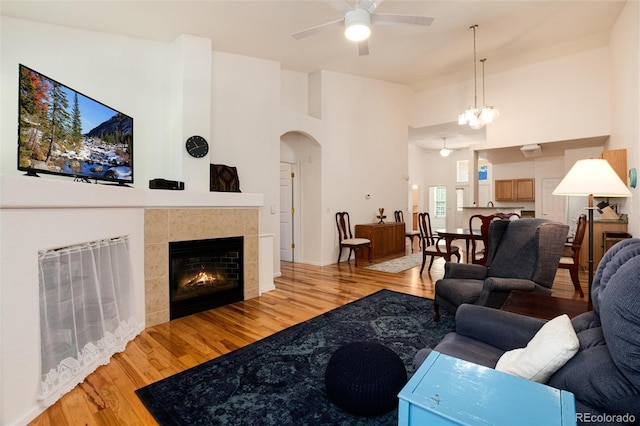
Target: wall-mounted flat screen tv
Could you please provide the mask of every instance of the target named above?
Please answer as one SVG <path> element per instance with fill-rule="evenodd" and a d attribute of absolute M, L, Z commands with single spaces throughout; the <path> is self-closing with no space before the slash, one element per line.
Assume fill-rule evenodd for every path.
<path fill-rule="evenodd" d="M 115 182 L 121 184 L 133 183 L 133 118 L 80 93 L 24 65 L 19 65 L 18 170 L 25 171 L 32 176 L 42 173 L 71 176 L 84 181 L 95 180 Z"/>

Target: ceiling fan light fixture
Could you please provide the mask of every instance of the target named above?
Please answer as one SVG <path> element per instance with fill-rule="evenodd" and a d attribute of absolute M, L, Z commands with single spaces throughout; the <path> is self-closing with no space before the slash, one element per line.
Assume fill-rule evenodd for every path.
<path fill-rule="evenodd" d="M 358 23 L 359 24 L 353 24 L 345 29 L 345 36 L 348 40 L 356 42 L 363 41 L 369 38 L 371 31 L 367 25 Z"/>
<path fill-rule="evenodd" d="M 350 40 L 356 42 L 363 41 L 369 38 L 371 31 L 370 27 L 371 21 L 369 12 L 359 7 L 348 12 L 345 16 L 345 37 Z"/>
<path fill-rule="evenodd" d="M 448 157 L 452 152 L 453 151 L 445 147 L 440 150 L 440 155 L 443 157 Z"/>
<path fill-rule="evenodd" d="M 452 150 L 447 148 L 446 145 L 446 137 L 444 137 L 442 138 L 443 142 L 443 146 L 441 150 L 439 152 L 441 157 L 447 157 L 454 151 Z"/>

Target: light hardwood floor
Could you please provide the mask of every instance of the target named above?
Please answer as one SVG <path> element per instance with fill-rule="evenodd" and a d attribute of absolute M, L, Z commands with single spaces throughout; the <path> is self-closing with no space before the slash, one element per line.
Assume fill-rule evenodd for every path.
<path fill-rule="evenodd" d="M 268 292 L 259 297 L 176 320 L 146 329 L 129 344 L 124 352 L 115 355 L 109 364 L 98 369 L 83 382 L 33 421 L 32 425 L 152 425 L 156 423 L 137 397 L 134 390 L 249 344 L 283 329 L 385 288 L 414 295 L 432 298 L 435 281 L 443 276 L 443 259 L 435 260 L 432 271 L 419 275 L 419 267 L 395 274 L 365 270 L 369 263 L 361 261 L 356 269 L 352 259 L 350 264 L 331 265 L 320 267 L 303 264 L 283 263 L 281 267 L 282 276 L 275 279 L 276 290 Z M 553 287 L 553 296 L 580 300 L 574 290 L 567 270 L 559 270 Z M 585 274 L 581 279 L 585 293 L 587 279 Z"/>

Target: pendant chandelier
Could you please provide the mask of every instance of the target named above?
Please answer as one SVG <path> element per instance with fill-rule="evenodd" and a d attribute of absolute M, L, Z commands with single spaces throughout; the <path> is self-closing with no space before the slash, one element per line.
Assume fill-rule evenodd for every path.
<path fill-rule="evenodd" d="M 470 106 L 458 116 L 458 124 L 463 125 L 467 124 L 473 129 L 479 129 L 492 122 L 499 117 L 499 112 L 495 107 L 486 105 L 485 100 L 484 73 L 484 66 L 486 58 L 480 60 L 482 63 L 482 96 L 483 106 L 479 108 L 477 105 L 477 64 L 476 41 L 476 30 L 478 26 L 477 24 L 470 27 L 473 31 L 473 46 L 474 54 L 473 58 L 474 68 L 474 107 Z"/>

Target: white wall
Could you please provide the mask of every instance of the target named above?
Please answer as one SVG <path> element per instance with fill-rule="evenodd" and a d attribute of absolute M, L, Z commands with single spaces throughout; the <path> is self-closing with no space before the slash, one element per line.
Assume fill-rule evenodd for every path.
<path fill-rule="evenodd" d="M 447 206 L 446 221 L 431 216 L 432 228 L 451 228 L 455 227 L 456 205 L 456 187 L 465 187 L 465 196 L 469 199 L 469 183 L 457 183 L 457 161 L 469 159 L 469 151 L 465 150 L 455 150 L 447 157 L 441 157 L 438 151 L 425 151 L 418 148 L 412 147 L 411 151 L 409 174 L 411 177 L 411 182 L 420 185 L 420 202 L 419 211 L 430 211 L 432 207 L 429 203 L 429 187 L 442 186 L 446 187 L 446 191 L 447 197 L 446 202 Z M 422 181 L 418 181 L 421 177 Z"/>
<path fill-rule="evenodd" d="M 305 114 L 308 104 L 308 95 L 310 74 L 290 72 L 282 72 L 282 106 L 280 112 L 280 131 L 281 135 L 280 150 L 280 161 L 296 164 L 297 174 L 294 180 L 294 207 L 296 208 L 294 238 L 295 247 L 294 252 L 294 258 L 296 262 L 306 263 L 316 265 L 322 265 L 321 236 L 323 231 L 320 225 L 322 214 L 320 191 L 322 183 L 322 148 L 321 143 L 325 138 L 322 120 Z M 295 89 L 304 90 L 301 95 Z"/>
<path fill-rule="evenodd" d="M 301 168 L 302 201 L 301 262 L 321 265 L 336 263 L 338 247 L 335 215 L 336 211 L 349 211 L 353 228 L 355 224 L 377 222 L 376 216 L 380 207 L 384 208 L 388 221 L 393 221 L 393 210 L 406 209 L 408 190 L 408 135 L 410 90 L 405 86 L 337 73 L 323 71 L 306 75 L 283 71 L 283 109 L 281 155 L 283 160 L 298 163 Z M 308 91 L 308 97 L 299 94 L 293 88 Z M 307 108 L 310 115 L 303 115 Z M 365 199 L 367 193 L 371 198 Z"/>
<path fill-rule="evenodd" d="M 158 177 L 183 180 L 188 192 L 208 192 L 208 162 L 238 166 L 242 192 L 263 193 L 265 207 L 260 209 L 260 233 L 278 232 L 277 214 L 270 214 L 272 205 L 278 206 L 280 71 L 278 63 L 209 51 L 206 40 L 185 36 L 172 43 L 162 43 L 37 23 L 1 16 L 1 30 L 0 173 L 15 176 L 18 180 L 35 179 L 21 176 L 16 167 L 17 149 L 18 64 L 22 63 L 120 111 L 134 117 L 134 186 L 140 189 L 148 188 L 148 180 Z M 133 272 L 137 298 L 137 317 L 144 319 L 144 279 L 141 267 L 144 256 L 142 209 L 133 209 L 127 214 L 115 214 L 108 209 L 95 209 L 90 213 L 60 210 L 51 214 L 52 225 L 42 231 L 37 225 L 27 226 L 16 221 L 21 212 L 3 208 L 0 251 L 2 262 L 0 295 L 2 344 L 1 352 L 0 424 L 22 424 L 39 413 L 41 408 L 37 402 L 39 367 L 37 295 L 37 276 L 17 274 L 12 266 L 36 260 L 38 248 L 60 247 L 65 245 L 128 234 L 133 236 L 132 256 L 137 262 Z M 211 146 L 210 158 L 197 160 L 188 157 L 184 148 L 185 136 L 198 133 L 208 138 Z M 42 175 L 41 181 L 57 181 L 72 190 L 81 184 L 61 177 Z M 210 63 L 212 70 L 204 81 L 200 71 Z M 62 226 L 68 214 L 73 218 L 73 227 Z M 134 191 L 126 188 L 113 188 L 118 191 Z M 16 332 L 30 330 L 20 336 Z M 199 90 L 192 85 L 199 81 Z"/>
<path fill-rule="evenodd" d="M 17 151 L 18 64 L 22 63 L 85 94 L 134 117 L 135 171 L 136 186 L 144 188 L 147 180 L 169 166 L 168 158 L 162 154 L 169 146 L 169 130 L 163 124 L 169 121 L 167 88 L 171 77 L 158 71 L 166 68 L 165 46 L 159 43 L 76 30 L 3 17 L 1 21 L 1 62 L 0 173 L 13 176 L 17 181 L 7 180 L 14 191 L 20 183 L 31 185 L 39 179 L 21 176 L 16 167 Z M 1 359 L 0 424 L 21 424 L 37 415 L 41 409 L 37 401 L 40 381 L 38 282 L 36 265 L 38 249 L 52 248 L 129 234 L 132 239 L 133 278 L 137 319 L 141 327 L 144 323 L 143 228 L 142 210 L 98 208 L 82 211 L 71 209 L 56 209 L 48 212 L 46 222 L 35 218 L 37 212 L 2 208 L 1 215 L 0 257 L 2 261 L 0 287 Z M 43 175 L 39 180 L 45 183 L 55 179 L 61 199 L 76 189 L 84 192 L 91 186 L 66 179 Z M 115 192 L 131 195 L 128 188 L 110 188 L 96 185 L 96 193 Z M 10 188 L 3 187 L 3 195 Z"/>
<path fill-rule="evenodd" d="M 130 254 L 132 274 L 132 293 L 137 331 L 144 327 L 144 227 L 143 208 L 132 208 L 140 203 L 134 199 L 132 203 L 126 196 L 134 196 L 140 191 L 110 186 L 95 186 L 68 182 L 29 178 L 18 176 L 4 176 L 2 180 L 2 199 L 5 203 L 9 193 L 18 191 L 23 193 L 40 194 L 28 200 L 44 205 L 33 208 L 4 208 L 0 210 L 0 267 L 1 279 L 0 316 L 1 336 L 0 361 L 0 424 L 6 425 L 23 424 L 38 415 L 43 408 L 37 400 L 41 383 L 39 294 L 38 289 L 38 251 L 127 235 L 130 239 Z M 84 191 L 73 200 L 79 204 L 114 205 L 114 207 L 80 208 L 64 202 L 54 208 L 44 208 L 45 195 L 58 192 L 59 196 L 51 199 L 68 201 L 76 185 Z M 122 208 L 115 207 L 119 202 Z"/>
<path fill-rule="evenodd" d="M 309 76 L 305 73 L 297 72 L 286 70 L 281 70 L 281 103 L 282 107 L 287 108 L 302 114 L 308 114 L 309 108 L 309 100 L 308 96 L 309 92 Z"/>
<path fill-rule="evenodd" d="M 181 36 L 171 44 L 91 32 L 15 19 L 2 16 L 2 134 L 0 173 L 18 174 L 16 165 L 17 99 L 18 63 L 22 63 L 83 93 L 134 117 L 135 172 L 135 187 L 147 188 L 149 179 L 160 177 L 185 181 L 186 190 L 208 191 L 208 163 L 238 166 L 242 192 L 264 193 L 265 207 L 260 213 L 261 232 L 273 233 L 277 230 L 276 215 L 270 213 L 270 207 L 278 204 L 278 157 L 280 114 L 280 68 L 279 63 L 206 50 L 207 40 L 191 36 Z M 189 158 L 184 148 L 185 137 L 192 134 L 210 135 L 209 160 Z M 202 81 L 200 73 L 188 69 L 207 69 L 211 66 L 211 81 Z M 210 103 L 210 112 L 203 115 L 192 106 L 205 111 Z M 194 80 L 203 83 L 197 91 L 192 85 Z"/>
<path fill-rule="evenodd" d="M 425 182 L 428 182 L 425 176 L 430 169 L 429 163 L 425 163 L 425 151 L 413 145 L 409 145 L 408 150 L 408 171 L 409 179 L 408 184 L 409 188 L 413 188 L 413 185 L 417 185 L 419 198 L 418 203 L 418 212 L 426 211 L 428 204 L 428 193 L 425 188 Z M 412 195 L 407 198 L 412 199 Z M 408 221 L 407 216 L 404 221 Z M 409 213 L 408 210 L 405 215 Z"/>
<path fill-rule="evenodd" d="M 628 168 L 640 168 L 640 30 L 640 1 L 628 1 L 620 15 L 611 33 L 609 62 L 611 67 L 611 98 L 612 132 L 608 149 L 627 149 Z M 631 187 L 632 198 L 624 200 L 624 211 L 629 217 L 629 232 L 636 237 L 640 237 L 640 189 Z"/>
<path fill-rule="evenodd" d="M 490 102 L 501 111 L 501 118 L 486 127 L 486 144 L 471 146 L 474 150 L 567 140 L 611 134 L 609 92 L 610 61 L 608 48 L 599 48 L 545 62 L 487 76 L 486 87 Z M 422 127 L 456 120 L 457 116 L 473 99 L 473 81 L 418 92 L 413 96 L 412 127 Z M 533 159 L 515 163 L 491 165 L 490 193 L 493 194 L 493 180 L 534 176 L 538 191 L 543 177 L 564 177 L 563 169 L 547 171 L 537 167 Z M 472 160 L 472 153 L 458 151 L 446 159 L 438 160 L 437 152 L 433 154 L 433 160 L 426 156 L 422 168 L 429 170 L 423 173 L 422 186 L 436 185 L 455 171 L 447 168 L 448 162 L 455 157 Z M 524 203 L 525 208 L 539 210 L 540 204 L 538 199 L 535 203 Z M 410 175 L 416 175 L 415 165 L 412 161 Z M 447 218 L 447 226 L 453 226 L 452 218 Z M 453 184 L 448 184 L 448 194 L 454 188 Z"/>
<path fill-rule="evenodd" d="M 212 61 L 212 97 L 211 130 L 212 142 L 210 160 L 211 164 L 224 164 L 237 167 L 242 192 L 260 193 L 264 194 L 264 207 L 259 211 L 260 233 L 272 233 L 279 236 L 279 152 L 280 130 L 280 68 L 279 63 L 221 52 L 213 52 Z M 274 240 L 274 272 L 278 274 L 280 269 L 278 236 Z"/>
<path fill-rule="evenodd" d="M 408 135 L 410 91 L 405 86 L 330 72 L 322 71 L 321 91 L 323 134 L 322 147 L 322 241 L 323 265 L 337 261 L 338 243 L 335 215 L 336 211 L 349 211 L 352 224 L 377 222 L 376 215 L 379 208 L 384 208 L 388 221 L 393 221 L 393 211 L 405 208 L 407 200 L 408 166 Z M 371 194 L 371 199 L 365 199 L 365 194 Z"/>
<path fill-rule="evenodd" d="M 534 177 L 535 174 L 533 158 L 532 160 L 520 162 L 512 163 L 498 164 L 492 165 L 493 177 L 494 180 L 504 179 L 525 178 Z"/>
<path fill-rule="evenodd" d="M 606 135 L 610 134 L 609 75 L 609 48 L 600 48 L 546 62 L 486 76 L 487 95 L 492 104 L 500 110 L 502 116 L 486 128 L 486 143 L 473 149 L 493 148 L 576 139 L 586 137 Z M 415 93 L 412 120 L 412 127 L 420 127 L 456 121 L 458 113 L 466 108 L 473 99 L 473 82 L 468 82 Z"/>
<path fill-rule="evenodd" d="M 487 127 L 487 147 L 500 147 L 576 139 L 610 134 L 609 73 L 609 49 L 604 47 L 493 75 L 487 80 L 491 87 L 490 95 L 492 104 L 499 108 L 502 115 L 498 120 Z"/>
<path fill-rule="evenodd" d="M 171 75 L 162 71 L 167 69 L 167 46 L 161 43 L 138 39 L 108 35 L 43 24 L 1 16 L 2 49 L 1 54 L 1 114 L 0 172 L 6 174 L 18 174 L 16 163 L 17 156 L 18 64 L 23 64 L 134 118 L 134 178 L 136 187 L 147 187 L 149 179 L 156 177 L 168 177 L 163 173 L 169 168 L 170 156 L 164 154 L 170 148 L 169 115 L 169 92 L 167 88 L 171 82 Z"/>
<path fill-rule="evenodd" d="M 208 166 L 211 155 L 211 150 L 204 158 L 194 158 L 186 154 L 183 144 L 190 136 L 198 135 L 210 142 L 211 109 L 211 40 L 190 35 L 180 35 L 169 47 L 171 58 L 170 117 L 171 117 L 170 128 L 171 136 L 168 150 L 171 154 L 169 173 L 185 183 L 185 190 L 203 192 L 209 191 L 209 170 Z"/>
<path fill-rule="evenodd" d="M 318 200 L 319 240 L 304 242 L 319 246 L 317 264 L 332 264 L 338 256 L 334 214 L 340 210 L 350 211 L 354 223 L 373 222 L 379 206 L 384 207 L 390 219 L 394 209 L 406 208 L 409 165 L 406 129 L 453 121 L 472 99 L 472 81 L 413 94 L 404 86 L 324 71 L 313 73 L 307 81 L 300 75 L 290 76 L 282 87 L 279 63 L 217 52 L 211 53 L 211 93 L 196 94 L 199 103 L 209 95 L 211 102 L 211 123 L 187 128 L 174 120 L 182 120 L 186 110 L 172 104 L 176 93 L 187 85 L 174 62 L 207 63 L 208 58 L 197 55 L 185 60 L 177 44 L 122 37 L 2 17 L 0 23 L 1 48 L 0 57 L 0 174 L 16 174 L 17 93 L 18 63 L 24 64 L 134 117 L 135 161 L 135 187 L 146 188 L 148 180 L 157 177 L 182 180 L 181 167 L 208 168 L 208 162 L 186 162 L 182 136 L 191 132 L 210 132 L 210 162 L 238 166 L 242 191 L 264 193 L 265 208 L 260 209 L 260 232 L 278 234 L 278 214 L 271 214 L 271 206 L 279 206 L 278 168 L 280 136 L 290 130 L 313 129 L 313 138 L 321 147 L 320 193 L 305 194 Z M 612 134 L 609 148 L 628 148 L 630 168 L 640 165 L 640 123 L 640 93 L 638 71 L 640 64 L 640 14 L 638 2 L 627 2 L 613 31 L 609 48 L 602 48 L 511 71 L 487 76 L 487 94 L 492 104 L 501 110 L 502 118 L 487 128 L 487 148 Z M 36 390 L 16 377 L 32 374 L 34 354 L 30 351 L 16 370 L 5 376 L 3 368 L 0 423 L 13 424 L 34 408 Z M 23 343 L 12 338 L 16 323 L 33 329 L 34 319 L 25 317 L 16 298 L 30 297 L 12 290 L 3 273 L 0 285 L 2 352 L 25 349 Z M 24 249 L 16 234 L 33 232 L 22 229 L 6 230 L 4 222 L 0 257 L 4 259 L 17 248 Z M 93 239 L 96 233 L 112 233 L 109 226 L 89 229 L 89 218 L 79 217 L 83 228 L 66 237 L 75 241 Z M 629 204 L 630 232 L 639 235 L 640 200 L 636 189 Z M 441 180 L 425 173 L 446 164 L 435 157 L 422 165 L 425 187 Z M 285 123 L 282 119 L 280 96 L 287 97 L 281 104 L 304 115 L 306 102 L 309 113 L 321 121 L 302 115 L 288 114 Z M 137 227 L 138 215 L 127 226 Z M 304 96 L 297 90 L 309 90 Z M 470 156 L 459 152 L 455 156 Z"/>

